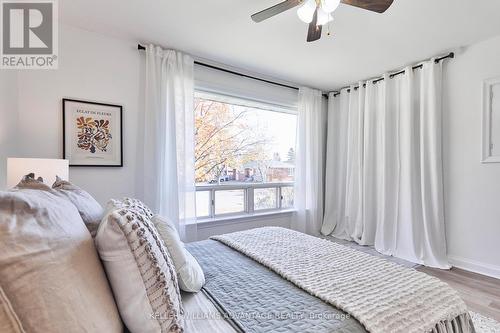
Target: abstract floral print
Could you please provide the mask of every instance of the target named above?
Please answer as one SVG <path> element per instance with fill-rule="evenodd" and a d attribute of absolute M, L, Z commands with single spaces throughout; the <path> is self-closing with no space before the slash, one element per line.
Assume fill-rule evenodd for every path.
<path fill-rule="evenodd" d="M 110 132 L 110 124 L 109 120 L 97 119 L 90 117 L 80 117 L 76 119 L 78 131 L 77 133 L 78 141 L 77 145 L 80 149 L 88 151 L 92 153 L 96 153 L 98 151 L 102 152 L 106 152 L 112 136 Z"/>

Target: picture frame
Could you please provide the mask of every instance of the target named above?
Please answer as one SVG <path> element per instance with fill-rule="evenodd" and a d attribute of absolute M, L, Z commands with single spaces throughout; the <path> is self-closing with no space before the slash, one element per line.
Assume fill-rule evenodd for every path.
<path fill-rule="evenodd" d="M 485 80 L 483 84 L 483 102 L 482 135 L 482 154 L 481 163 L 500 163 L 500 77 Z"/>
<path fill-rule="evenodd" d="M 63 158 L 69 160 L 69 167 L 123 167 L 123 107 L 120 105 L 65 98 L 62 100 L 63 124 Z"/>

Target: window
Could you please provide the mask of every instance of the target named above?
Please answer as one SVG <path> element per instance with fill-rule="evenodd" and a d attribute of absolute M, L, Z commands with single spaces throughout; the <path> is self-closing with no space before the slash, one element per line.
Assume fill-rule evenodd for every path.
<path fill-rule="evenodd" d="M 228 214 L 241 213 L 245 212 L 245 191 L 241 189 L 226 190 L 224 189 L 217 189 L 215 192 L 215 215 L 221 215 Z"/>
<path fill-rule="evenodd" d="M 277 204 L 277 200 L 278 188 L 275 187 L 271 188 L 260 188 L 254 189 L 254 210 L 261 210 L 274 209 L 278 208 Z"/>
<path fill-rule="evenodd" d="M 295 165 L 296 111 L 256 102 L 204 93 L 197 93 L 195 97 L 195 171 L 197 190 L 196 202 L 198 218 L 213 218 L 224 216 L 258 213 L 293 208 L 293 188 Z"/>

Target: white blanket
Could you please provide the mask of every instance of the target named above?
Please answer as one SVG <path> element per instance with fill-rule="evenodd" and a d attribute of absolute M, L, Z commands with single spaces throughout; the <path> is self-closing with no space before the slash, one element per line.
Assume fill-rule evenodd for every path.
<path fill-rule="evenodd" d="M 329 241 L 283 228 L 267 227 L 211 237 L 252 258 L 313 295 L 352 315 L 371 333 L 380 333 L 399 332 L 403 333 L 430 332 L 448 333 L 457 332 L 469 333 L 474 331 L 466 306 L 457 293 L 445 283 L 428 275 Z"/>

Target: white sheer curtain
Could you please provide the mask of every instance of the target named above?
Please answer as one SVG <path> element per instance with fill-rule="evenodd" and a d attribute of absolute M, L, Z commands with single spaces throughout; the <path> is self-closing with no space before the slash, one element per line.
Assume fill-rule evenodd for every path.
<path fill-rule="evenodd" d="M 411 67 L 406 68 L 404 75 L 391 78 L 385 74 L 385 80 L 377 82 L 359 82 L 359 89 L 352 88 L 350 94 L 344 89 L 338 97 L 330 96 L 327 147 L 325 210 L 322 233 L 344 239 L 353 240 L 363 245 L 374 245 L 379 252 L 429 266 L 443 268 L 450 268 L 447 260 L 443 205 L 441 137 L 442 133 L 441 87 L 442 65 L 431 61 L 423 64 L 422 70 L 413 71 Z"/>
<path fill-rule="evenodd" d="M 182 240 L 196 240 L 196 226 L 192 223 L 196 220 L 195 203 L 194 149 L 194 111 L 193 107 L 194 91 L 193 69 L 194 65 L 193 59 L 189 56 L 173 50 L 163 50 L 159 47 L 150 44 L 146 49 L 146 72 L 144 122 L 144 185 L 143 194 L 145 202 L 157 213 L 170 219 L 175 224 Z"/>
<path fill-rule="evenodd" d="M 308 88 L 299 88 L 297 135 L 296 163 L 295 180 L 295 207 L 297 210 L 292 222 L 292 228 L 299 231 L 311 234 L 319 234 L 321 227 L 323 212 L 323 189 L 324 155 L 325 126 L 326 114 L 323 105 L 323 97 L 321 91 Z"/>

